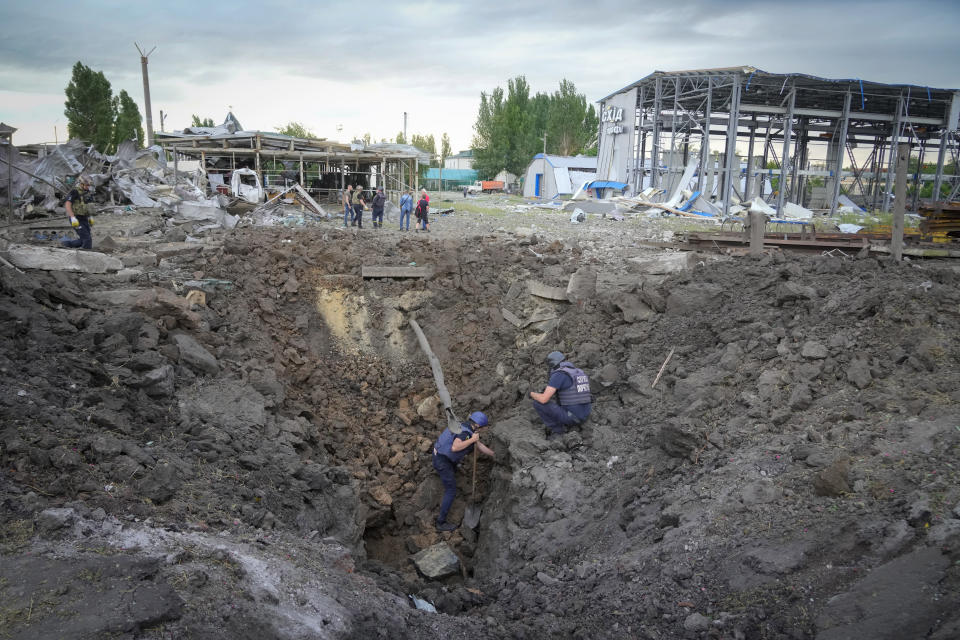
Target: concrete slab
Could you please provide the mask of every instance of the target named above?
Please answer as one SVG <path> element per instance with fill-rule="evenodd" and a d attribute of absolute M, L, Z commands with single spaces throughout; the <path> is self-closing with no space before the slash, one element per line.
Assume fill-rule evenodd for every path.
<path fill-rule="evenodd" d="M 124 267 L 123 262 L 100 252 L 10 244 L 2 256 L 12 264 L 23 269 L 36 269 L 50 271 L 65 271 L 87 273 L 105 273 L 118 271 Z"/>
<path fill-rule="evenodd" d="M 172 242 L 170 243 L 161 243 L 152 246 L 152 249 L 160 259 L 167 258 L 194 253 L 198 254 L 203 250 L 204 246 L 202 243 Z"/>
<path fill-rule="evenodd" d="M 527 288 L 529 293 L 534 296 L 559 301 L 568 301 L 566 288 L 549 286 L 533 280 L 527 280 Z"/>
<path fill-rule="evenodd" d="M 672 253 L 655 254 L 648 256 L 640 256 L 628 259 L 630 262 L 641 266 L 642 273 L 653 275 L 660 275 L 678 272 L 692 268 L 700 258 L 694 252 L 676 252 Z"/>

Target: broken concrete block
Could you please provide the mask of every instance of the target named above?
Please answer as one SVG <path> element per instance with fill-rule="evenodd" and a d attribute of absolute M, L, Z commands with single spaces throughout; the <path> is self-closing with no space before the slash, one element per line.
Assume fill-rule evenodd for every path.
<path fill-rule="evenodd" d="M 588 267 L 581 267 L 571 276 L 566 289 L 567 297 L 569 301 L 574 303 L 587 300 L 595 297 L 596 293 L 597 275 L 596 271 Z"/>
<path fill-rule="evenodd" d="M 43 511 L 37 516 L 36 527 L 42 532 L 53 532 L 68 526 L 75 520 L 76 515 L 73 508 L 51 508 Z"/>
<path fill-rule="evenodd" d="M 501 313 L 504 319 L 514 326 L 520 328 L 526 324 L 526 323 L 506 308 L 502 308 Z"/>
<path fill-rule="evenodd" d="M 801 354 L 804 358 L 815 359 L 824 359 L 828 357 L 829 353 L 828 348 L 821 343 L 814 341 L 806 341 L 802 348 Z"/>
<path fill-rule="evenodd" d="M 217 359 L 211 354 L 191 336 L 186 334 L 175 334 L 173 338 L 179 349 L 180 357 L 181 361 L 192 369 L 200 373 L 206 373 L 214 375 L 219 371 Z"/>
<path fill-rule="evenodd" d="M 190 302 L 185 299 L 166 289 L 156 287 L 152 289 L 141 291 L 141 295 L 136 298 L 133 307 L 151 317 L 158 318 L 162 316 L 172 316 L 184 327 L 190 329 L 199 329 L 203 323 L 202 318 L 196 313 L 190 310 Z"/>
<path fill-rule="evenodd" d="M 833 462 L 831 465 L 815 477 L 813 484 L 816 495 L 823 496 L 839 496 L 845 493 L 850 493 L 851 489 L 849 484 L 850 462 L 849 458 L 845 457 L 841 457 Z"/>
<path fill-rule="evenodd" d="M 698 257 L 695 253 L 689 252 L 674 252 L 670 253 L 664 253 L 647 256 L 639 256 L 627 259 L 628 261 L 641 266 L 642 273 L 653 275 L 661 275 L 679 272 L 691 268 L 696 265 Z"/>
<path fill-rule="evenodd" d="M 642 301 L 640 297 L 635 295 L 624 296 L 617 298 L 614 302 L 619 309 L 623 312 L 625 322 L 633 323 L 645 320 L 653 316 L 655 312 Z"/>
<path fill-rule="evenodd" d="M 137 267 L 141 266 L 152 267 L 156 267 L 159 263 L 159 257 L 155 254 L 141 254 L 137 255 L 128 255 L 120 256 L 120 259 L 124 267 Z"/>
<path fill-rule="evenodd" d="M 862 357 L 854 357 L 851 361 L 846 370 L 847 379 L 860 390 L 864 389 L 872 382 L 872 374 L 868 360 Z"/>
<path fill-rule="evenodd" d="M 190 243 L 186 242 L 171 242 L 158 244 L 153 247 L 157 256 L 161 259 L 169 258 L 181 255 L 192 254 L 190 253 L 199 254 L 203 249 L 204 244 L 194 242 Z"/>
<path fill-rule="evenodd" d="M 605 272 L 601 272 L 597 274 L 595 289 L 598 296 L 602 297 L 632 292 L 640 285 L 640 277 L 635 275 Z"/>
<path fill-rule="evenodd" d="M 19 268 L 28 269 L 37 269 L 49 271 L 66 271 L 88 273 L 101 273 L 116 272 L 123 268 L 123 263 L 119 260 L 102 253 L 73 249 L 63 249 L 10 244 L 3 255 L 8 261 Z"/>
<path fill-rule="evenodd" d="M 428 579 L 437 579 L 452 575 L 459 571 L 459 561 L 457 557 L 444 541 L 420 551 L 411 558 L 419 571 Z"/>
<path fill-rule="evenodd" d="M 567 292 L 566 288 L 548 286 L 536 281 L 531 280 L 527 280 L 527 289 L 530 294 L 537 297 L 560 301 L 567 301 Z"/>

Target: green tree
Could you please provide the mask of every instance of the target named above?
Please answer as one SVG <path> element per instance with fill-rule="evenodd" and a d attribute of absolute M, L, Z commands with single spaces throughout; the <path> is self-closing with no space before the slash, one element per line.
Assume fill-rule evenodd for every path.
<path fill-rule="evenodd" d="M 122 142 L 133 139 L 137 142 L 137 148 L 142 147 L 145 141 L 141 115 L 138 106 L 125 90 L 121 90 L 115 102 L 116 116 L 113 131 L 113 143 L 115 148 Z"/>
<path fill-rule="evenodd" d="M 444 132 L 441 138 L 441 150 L 440 152 L 441 158 L 446 158 L 451 157 L 452 153 L 452 149 L 450 141 L 448 134 Z"/>
<path fill-rule="evenodd" d="M 194 114 L 192 116 L 191 127 L 212 127 L 216 126 L 211 118 L 208 117 L 201 119 L 198 115 Z"/>
<path fill-rule="evenodd" d="M 553 93 L 550 99 L 546 125 L 548 149 L 551 153 L 568 156 L 581 152 L 593 139 L 596 135 L 598 124 L 595 110 L 592 104 L 588 106 L 584 95 L 577 93 L 573 82 L 563 79 L 557 92 Z"/>
<path fill-rule="evenodd" d="M 307 139 L 317 139 L 317 136 L 311 131 L 305 127 L 301 122 L 291 121 L 286 125 L 281 127 L 277 127 L 277 133 L 293 137 Z"/>
<path fill-rule="evenodd" d="M 524 75 L 508 80 L 506 95 L 499 86 L 489 94 L 482 92 L 473 142 L 474 154 L 474 166 L 481 178 L 488 178 L 505 168 L 515 174 L 521 174 L 535 154 L 544 150 L 544 135 L 546 135 L 546 151 L 553 154 L 572 155 L 591 151 L 594 155 L 598 118 L 593 105 L 587 103 L 585 96 L 577 93 L 574 83 L 565 79 L 560 82 L 559 90 L 552 94 L 538 93 L 532 96 Z"/>
<path fill-rule="evenodd" d="M 72 138 L 80 139 L 90 143 L 102 152 L 107 151 L 114 139 L 113 133 L 115 114 L 115 107 L 110 84 L 102 72 L 95 72 L 78 61 L 73 67 L 71 79 L 66 88 L 65 114 L 68 120 L 68 135 Z"/>
<path fill-rule="evenodd" d="M 403 132 L 401 131 L 396 135 L 395 142 L 398 144 L 406 144 L 406 140 Z"/>
<path fill-rule="evenodd" d="M 437 154 L 435 139 L 433 134 L 424 135 L 418 134 L 413 134 L 411 138 L 411 144 L 419 149 L 428 153 L 435 157 Z"/>

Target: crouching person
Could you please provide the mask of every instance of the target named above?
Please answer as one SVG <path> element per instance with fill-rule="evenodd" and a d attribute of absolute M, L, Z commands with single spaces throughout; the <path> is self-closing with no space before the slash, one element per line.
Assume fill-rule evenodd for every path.
<path fill-rule="evenodd" d="M 592 412 L 592 398 L 588 376 L 582 371 L 566 360 L 562 352 L 554 351 L 549 354 L 546 359 L 550 369 L 550 376 L 544 392 L 530 392 L 534 408 L 549 431 L 547 438 L 551 439 L 563 435 L 569 427 L 582 424 Z"/>

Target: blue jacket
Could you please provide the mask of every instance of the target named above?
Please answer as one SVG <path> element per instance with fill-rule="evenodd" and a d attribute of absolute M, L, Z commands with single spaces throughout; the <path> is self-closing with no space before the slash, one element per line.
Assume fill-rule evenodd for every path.
<path fill-rule="evenodd" d="M 401 196 L 399 203 L 400 208 L 402 212 L 408 213 L 412 211 L 413 207 L 413 200 L 411 195 L 406 193 Z"/>
<path fill-rule="evenodd" d="M 465 448 L 455 453 L 452 449 L 454 439 L 465 440 L 469 439 L 473 434 L 467 423 L 461 423 L 461 433 L 455 434 L 448 428 L 441 433 L 435 444 L 435 448 L 438 454 L 446 457 L 455 464 L 459 463 L 464 457 L 470 453 L 475 445 L 472 444 Z"/>

